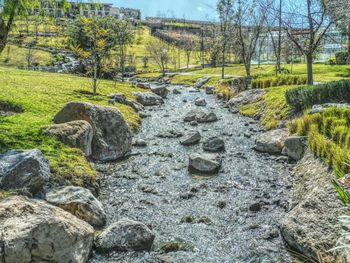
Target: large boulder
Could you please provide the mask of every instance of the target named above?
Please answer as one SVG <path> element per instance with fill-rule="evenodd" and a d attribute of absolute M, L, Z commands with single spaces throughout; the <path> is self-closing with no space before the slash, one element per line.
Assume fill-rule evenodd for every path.
<path fill-rule="evenodd" d="M 189 122 L 196 121 L 199 123 L 214 122 L 218 120 L 218 119 L 215 113 L 213 112 L 207 112 L 199 109 L 195 109 L 190 111 L 185 115 L 184 120 L 185 122 Z"/>
<path fill-rule="evenodd" d="M 224 151 L 225 149 L 225 144 L 223 140 L 217 137 L 211 137 L 213 138 L 209 138 L 206 142 L 203 143 L 203 150 L 210 152 L 215 152 Z"/>
<path fill-rule="evenodd" d="M 65 123 L 53 125 L 46 129 L 46 133 L 54 136 L 58 138 L 62 142 L 73 148 L 77 148 L 81 149 L 86 156 L 90 156 L 92 152 L 91 145 L 93 137 L 93 129 L 91 125 L 87 121 L 81 120 L 76 120 L 78 121 L 73 121 Z"/>
<path fill-rule="evenodd" d="M 203 77 L 199 79 L 198 79 L 194 86 L 195 89 L 198 89 L 204 86 L 210 79 L 210 77 L 205 76 L 207 77 Z"/>
<path fill-rule="evenodd" d="M 53 121 L 58 124 L 78 120 L 85 120 L 93 127 L 92 153 L 92 157 L 97 160 L 105 161 L 116 160 L 126 155 L 131 150 L 132 138 L 131 132 L 128 125 L 119 110 L 114 107 L 102 106 L 97 106 L 89 103 L 81 102 L 70 102 L 63 107 L 60 112 L 57 113 Z"/>
<path fill-rule="evenodd" d="M 41 151 L 37 149 L 32 150 L 18 151 L 10 151 L 4 154 L 0 155 L 0 188 L 5 189 L 20 189 L 25 188 L 33 194 L 38 193 L 49 180 L 50 176 L 50 166 L 48 161 L 41 152 Z"/>
<path fill-rule="evenodd" d="M 327 166 L 317 159 L 314 156 L 310 151 L 306 151 L 304 157 L 296 166 L 293 171 L 293 189 L 292 208 L 282 220 L 281 229 L 282 234 L 287 244 L 295 250 L 316 262 L 320 255 L 329 262 L 337 262 L 336 257 L 340 255 L 346 257 L 343 253 L 348 254 L 347 259 L 350 253 L 345 250 L 329 251 L 337 245 L 337 241 L 341 235 L 341 228 L 339 222 L 339 216 L 348 213 L 348 208 L 341 202 L 335 189 L 331 182 L 334 177 L 333 172 L 329 170 Z"/>
<path fill-rule="evenodd" d="M 95 241 L 95 245 L 98 251 L 105 253 L 113 251 L 126 251 L 133 250 L 135 251 L 150 250 L 153 244 L 155 237 L 154 233 L 145 225 L 142 223 L 126 219 L 121 220 L 112 224 L 108 227 L 100 234 L 96 237 Z"/>
<path fill-rule="evenodd" d="M 90 191 L 90 190 L 80 187 L 70 186 L 66 186 L 50 190 L 46 194 L 46 201 L 67 211 L 84 221 L 95 227 L 101 227 L 105 225 L 106 221 L 106 214 L 102 205 L 100 201 L 96 199 Z"/>
<path fill-rule="evenodd" d="M 137 101 L 138 102 L 144 106 L 151 106 L 160 105 L 164 103 L 163 98 L 156 94 L 151 92 L 133 92 L 132 94 L 136 97 Z"/>
<path fill-rule="evenodd" d="M 218 172 L 221 167 L 221 160 L 219 156 L 211 154 L 207 154 L 203 153 L 202 154 L 196 153 L 194 153 L 189 156 L 189 170 L 192 172 L 198 172 L 206 174 L 213 174 L 218 173 Z"/>
<path fill-rule="evenodd" d="M 284 150 L 285 154 L 296 161 L 298 161 L 303 158 L 306 147 L 306 144 L 307 138 L 302 136 L 292 136 L 288 138 L 287 138 L 284 144 Z"/>
<path fill-rule="evenodd" d="M 0 204 L 0 262 L 13 263 L 51 262 L 64 263 L 68 262 L 75 263 L 87 262 L 93 243 L 93 228 L 88 224 L 65 211 L 59 208 L 38 200 L 31 200 L 24 197 L 14 196 L 3 200 Z"/>
<path fill-rule="evenodd" d="M 196 121 L 199 123 L 205 123 L 214 122 L 218 120 L 218 119 L 217 115 L 213 112 L 203 112 L 199 113 L 196 117 Z"/>
<path fill-rule="evenodd" d="M 266 153 L 275 154 L 281 154 L 284 144 L 285 141 L 288 137 L 288 133 L 289 135 L 288 129 L 279 129 L 275 130 L 272 130 L 260 135 L 256 140 L 255 150 Z"/>
<path fill-rule="evenodd" d="M 265 94 L 265 90 L 261 89 L 254 89 L 250 90 L 247 90 L 240 93 L 235 96 L 236 97 L 231 98 L 229 102 L 228 101 L 228 105 L 232 111 L 239 111 L 240 108 L 245 105 L 248 104 L 254 103 L 259 101 L 263 98 Z"/>
<path fill-rule="evenodd" d="M 167 96 L 169 92 L 169 91 L 166 86 L 151 86 L 151 91 L 159 96 L 163 98 L 167 98 Z"/>
<path fill-rule="evenodd" d="M 201 140 L 201 134 L 197 131 L 191 131 L 185 135 L 180 142 L 183 145 L 188 146 L 196 144 Z"/>

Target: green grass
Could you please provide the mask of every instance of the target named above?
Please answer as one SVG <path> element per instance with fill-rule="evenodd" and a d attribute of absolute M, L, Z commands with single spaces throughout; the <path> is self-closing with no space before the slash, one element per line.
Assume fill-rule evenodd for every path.
<path fill-rule="evenodd" d="M 0 66 L 27 66 L 27 62 L 28 50 L 27 48 L 18 47 L 13 45 L 8 45 L 5 49 L 0 56 Z M 52 58 L 51 53 L 38 50 L 34 50 L 32 51 L 33 57 L 33 61 L 32 59 L 33 64 L 42 65 L 44 66 L 49 64 L 52 62 Z"/>
<path fill-rule="evenodd" d="M 342 109 L 330 108 L 321 113 L 310 115 L 306 114 L 302 117 L 297 119 L 290 123 L 289 128 L 291 133 L 296 133 L 302 136 L 308 136 L 308 141 L 310 149 L 320 158 L 333 169 L 339 177 L 350 172 L 350 109 Z"/>
<path fill-rule="evenodd" d="M 55 180 L 61 183 L 69 182 L 78 185 L 87 185 L 94 182 L 96 173 L 91 167 L 79 149 L 74 149 L 66 146 L 59 142 L 55 138 L 44 136 L 43 129 L 53 123 L 53 118 L 63 105 L 71 101 L 84 101 L 100 105 L 107 105 L 107 94 L 114 92 L 124 93 L 128 98 L 135 99 L 130 92 L 137 91 L 128 84 L 117 83 L 106 81 L 100 81 L 98 87 L 99 96 L 94 97 L 87 92 L 91 92 L 91 80 L 89 79 L 70 75 L 43 73 L 4 68 L 0 68 L 0 81 L 2 91 L 0 95 L 0 101 L 5 101 L 15 105 L 19 105 L 24 109 L 23 113 L 18 114 L 6 117 L 0 117 L 0 152 L 5 152 L 11 149 L 28 149 L 37 148 L 41 149 L 49 160 Z M 117 104 L 116 107 L 121 111 L 131 127 L 136 128 L 140 124 L 140 119 L 137 113 L 128 106 Z"/>

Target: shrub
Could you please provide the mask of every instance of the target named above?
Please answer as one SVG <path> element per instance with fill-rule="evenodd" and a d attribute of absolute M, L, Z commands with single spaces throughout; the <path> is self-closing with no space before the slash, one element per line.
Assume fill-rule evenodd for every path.
<path fill-rule="evenodd" d="M 297 111 L 301 111 L 306 109 L 312 106 L 318 104 L 329 103 L 350 102 L 350 80 L 341 80 L 343 81 L 332 82 L 324 84 L 314 86 L 310 87 L 303 87 L 290 90 L 286 92 L 286 99 L 288 103 L 293 109 Z"/>
<path fill-rule="evenodd" d="M 252 88 L 254 89 L 258 89 L 274 87 L 288 85 L 300 85 L 308 83 L 306 77 L 302 77 L 286 75 L 281 75 L 277 77 L 268 78 L 264 77 L 265 78 L 258 78 L 252 82 Z"/>
<path fill-rule="evenodd" d="M 335 54 L 336 59 L 335 60 L 336 64 L 341 65 L 346 65 L 348 61 L 348 52 L 344 51 L 340 51 Z"/>

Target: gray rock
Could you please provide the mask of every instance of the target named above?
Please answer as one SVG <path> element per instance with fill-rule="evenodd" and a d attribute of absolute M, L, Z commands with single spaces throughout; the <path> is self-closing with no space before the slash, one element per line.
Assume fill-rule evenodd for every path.
<path fill-rule="evenodd" d="M 185 115 L 184 120 L 185 122 L 189 122 L 196 121 L 197 117 L 202 111 L 198 109 L 195 109 L 190 111 Z"/>
<path fill-rule="evenodd" d="M 207 140 L 207 141 L 203 143 L 203 150 L 210 152 L 215 152 L 224 151 L 225 149 L 225 144 L 223 140 L 217 137 L 213 137 Z"/>
<path fill-rule="evenodd" d="M 1 246 L 0 253 L 0 262 L 12 263 L 51 262 L 64 263 L 68 262 L 75 263 L 80 263 L 87 262 L 93 245 L 93 228 L 88 224 L 60 208 L 50 205 L 43 201 L 29 199 L 24 197 L 13 196 L 3 200 L 0 204 L 0 242 Z"/>
<path fill-rule="evenodd" d="M 24 188 L 34 194 L 42 190 L 43 186 L 49 181 L 50 175 L 50 166 L 48 161 L 41 152 L 39 149 L 33 149 L 35 150 L 17 151 L 10 151 L 4 154 L 0 155 L 0 187 L 3 189 L 20 189 Z"/>
<path fill-rule="evenodd" d="M 102 205 L 100 201 L 97 200 L 89 190 L 81 187 L 67 186 L 53 189 L 46 193 L 46 201 L 54 205 L 59 207 L 68 212 L 69 212 L 78 218 L 88 223 L 93 226 L 97 227 L 101 227 L 105 225 L 106 221 L 106 214 Z"/>
<path fill-rule="evenodd" d="M 76 120 L 78 121 L 73 121 L 65 123 L 53 125 L 46 129 L 46 134 L 54 136 L 58 138 L 58 140 L 71 147 L 81 149 L 86 156 L 91 156 L 92 152 L 91 146 L 93 137 L 93 129 L 91 125 L 87 121 L 81 120 Z"/>
<path fill-rule="evenodd" d="M 199 89 L 207 83 L 210 79 L 210 77 L 202 77 L 204 78 L 200 78 L 199 81 L 198 79 L 195 85 L 194 84 L 194 88 Z"/>
<path fill-rule="evenodd" d="M 126 99 L 124 104 L 129 106 L 133 108 L 136 112 L 144 111 L 145 108 L 144 107 L 142 104 L 135 101 L 134 101 L 127 99 Z"/>
<path fill-rule="evenodd" d="M 210 113 L 204 112 L 196 116 L 196 119 L 198 123 L 203 123 L 214 122 L 218 120 L 218 119 L 215 113 L 213 112 L 208 112 Z"/>
<path fill-rule="evenodd" d="M 279 129 L 277 130 L 272 130 L 265 133 L 259 136 L 256 140 L 255 150 L 262 152 L 273 154 L 281 154 L 284 144 L 285 141 L 288 137 L 288 129 Z"/>
<path fill-rule="evenodd" d="M 318 105 L 314 105 L 310 111 L 309 110 L 309 115 L 315 114 L 318 113 L 323 113 L 327 108 L 331 108 L 344 109 L 350 108 L 350 104 L 346 103 L 324 103 L 326 104 Z"/>
<path fill-rule="evenodd" d="M 138 82 L 140 83 L 133 83 L 135 87 L 143 89 L 150 89 L 151 87 L 152 86 L 148 83 L 146 83 L 140 82 L 142 83 Z"/>
<path fill-rule="evenodd" d="M 166 86 L 151 86 L 151 91 L 159 96 L 163 98 L 167 98 L 167 96 L 169 92 L 169 91 Z"/>
<path fill-rule="evenodd" d="M 98 251 L 104 253 L 114 251 L 126 251 L 133 250 L 135 251 L 150 250 L 153 244 L 155 236 L 153 232 L 145 225 L 142 223 L 130 220 L 124 219 L 112 224 L 104 230 L 101 234 L 96 237 L 95 241 L 95 245 Z"/>
<path fill-rule="evenodd" d="M 206 90 L 206 94 L 214 94 L 215 88 L 216 87 L 211 86 L 209 87 L 207 87 Z"/>
<path fill-rule="evenodd" d="M 260 101 L 264 97 L 265 93 L 265 90 L 261 89 L 254 89 L 250 90 L 247 90 L 240 93 L 234 97 L 229 100 L 228 105 L 230 107 L 231 111 L 239 110 L 242 106 Z"/>
<path fill-rule="evenodd" d="M 63 123 L 75 120 L 84 120 L 90 123 L 93 129 L 92 152 L 92 157 L 97 160 L 106 161 L 115 160 L 125 156 L 131 150 L 132 138 L 130 129 L 122 114 L 115 107 L 97 106 L 89 103 L 81 102 L 72 102 L 65 105 L 59 113 L 57 113 L 54 119 L 54 123 Z"/>
<path fill-rule="evenodd" d="M 207 105 L 207 103 L 205 99 L 201 98 L 196 98 L 195 103 L 196 106 L 202 106 L 203 107 Z"/>
<path fill-rule="evenodd" d="M 184 138 L 179 142 L 183 145 L 187 145 L 186 146 L 197 144 L 201 139 L 201 134 L 197 131 L 192 131 L 190 132 L 184 136 Z"/>
<path fill-rule="evenodd" d="M 181 92 L 181 91 L 175 88 L 174 90 L 173 88 L 173 94 L 177 95 L 182 93 Z"/>
<path fill-rule="evenodd" d="M 285 149 L 284 150 L 286 154 L 286 155 L 290 157 L 296 161 L 298 161 L 303 158 L 306 147 L 306 142 L 307 138 L 306 137 L 298 136 L 292 136 L 288 138 L 287 138 L 284 144 Z"/>
<path fill-rule="evenodd" d="M 191 121 L 190 124 L 192 126 L 198 126 L 198 122 L 196 121 Z"/>
<path fill-rule="evenodd" d="M 187 113 L 184 118 L 184 121 L 187 122 L 197 121 L 198 123 L 213 122 L 218 120 L 218 119 L 215 113 L 211 112 L 206 112 L 202 110 L 198 109 L 194 109 Z"/>
<path fill-rule="evenodd" d="M 207 154 L 203 153 L 202 154 L 196 153 L 190 155 L 189 160 L 189 170 L 194 172 L 198 172 L 206 174 L 213 174 L 218 173 L 218 172 L 221 167 L 221 160 L 219 156 L 211 154 Z"/>
<path fill-rule="evenodd" d="M 133 146 L 140 147 L 146 147 L 147 145 L 146 141 L 142 139 L 137 139 L 133 142 Z"/>
<path fill-rule="evenodd" d="M 154 93 L 150 92 L 135 92 L 132 94 L 136 97 L 137 101 L 138 102 L 144 106 L 151 106 L 160 105 L 164 103 L 163 98 Z"/>
<path fill-rule="evenodd" d="M 328 167 L 315 157 L 308 149 L 303 158 L 294 168 L 292 208 L 282 220 L 281 227 L 281 232 L 288 245 L 300 253 L 311 259 L 317 260 L 319 255 L 323 255 L 330 260 L 326 262 L 337 262 L 335 258 L 343 253 L 348 253 L 346 250 L 342 251 L 329 251 L 336 246 L 338 240 L 341 235 L 341 229 L 339 225 L 339 216 L 348 213 L 348 208 L 339 200 L 338 195 L 332 183 L 334 176 L 333 172 L 329 171 Z"/>
<path fill-rule="evenodd" d="M 127 99 L 125 94 L 121 93 L 112 93 L 114 94 L 110 94 L 109 93 L 108 98 L 115 100 L 115 102 L 122 104 L 125 104 L 126 99 Z"/>

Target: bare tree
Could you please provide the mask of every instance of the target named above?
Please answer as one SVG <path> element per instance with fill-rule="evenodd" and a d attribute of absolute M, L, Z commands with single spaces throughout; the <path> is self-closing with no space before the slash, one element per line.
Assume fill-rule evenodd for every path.
<path fill-rule="evenodd" d="M 283 34 L 282 25 L 282 14 L 283 0 L 268 0 L 261 5 L 265 10 L 265 18 L 266 28 L 273 48 L 274 54 L 276 61 L 275 65 L 276 67 L 276 75 L 280 74 L 282 70 L 281 67 L 282 40 L 282 32 Z"/>
<path fill-rule="evenodd" d="M 146 49 L 147 51 L 156 63 L 161 71 L 164 77 L 167 69 L 167 64 L 169 60 L 169 49 L 167 44 L 161 40 L 157 38 L 150 40 L 146 45 Z"/>
<path fill-rule="evenodd" d="M 196 46 L 196 42 L 193 36 L 186 35 L 181 42 L 182 42 L 181 46 L 185 52 L 186 58 L 186 63 L 187 69 L 189 69 L 192 52 L 195 50 Z"/>
<path fill-rule="evenodd" d="M 245 67 L 247 77 L 251 77 L 251 64 L 252 58 L 256 50 L 258 40 L 262 31 L 263 26 L 264 22 L 265 16 L 263 8 L 259 5 L 257 5 L 255 0 L 248 0 L 246 1 L 238 1 L 238 3 L 235 7 L 234 14 L 234 23 L 236 28 L 237 42 L 237 47 L 243 63 Z"/>
<path fill-rule="evenodd" d="M 221 54 L 222 78 L 223 80 L 225 77 L 225 69 L 226 59 L 227 49 L 230 41 L 233 17 L 233 0 L 218 0 L 217 7 L 217 11 L 219 15 L 220 21 L 220 34 L 221 46 L 222 46 L 221 50 Z"/>
<path fill-rule="evenodd" d="M 313 62 L 314 56 L 327 32 L 334 22 L 327 18 L 325 6 L 323 0 L 307 0 L 303 1 L 289 2 L 289 11 L 284 14 L 283 26 L 289 38 L 296 46 L 302 54 L 306 56 L 307 66 L 308 84 L 313 86 Z"/>

